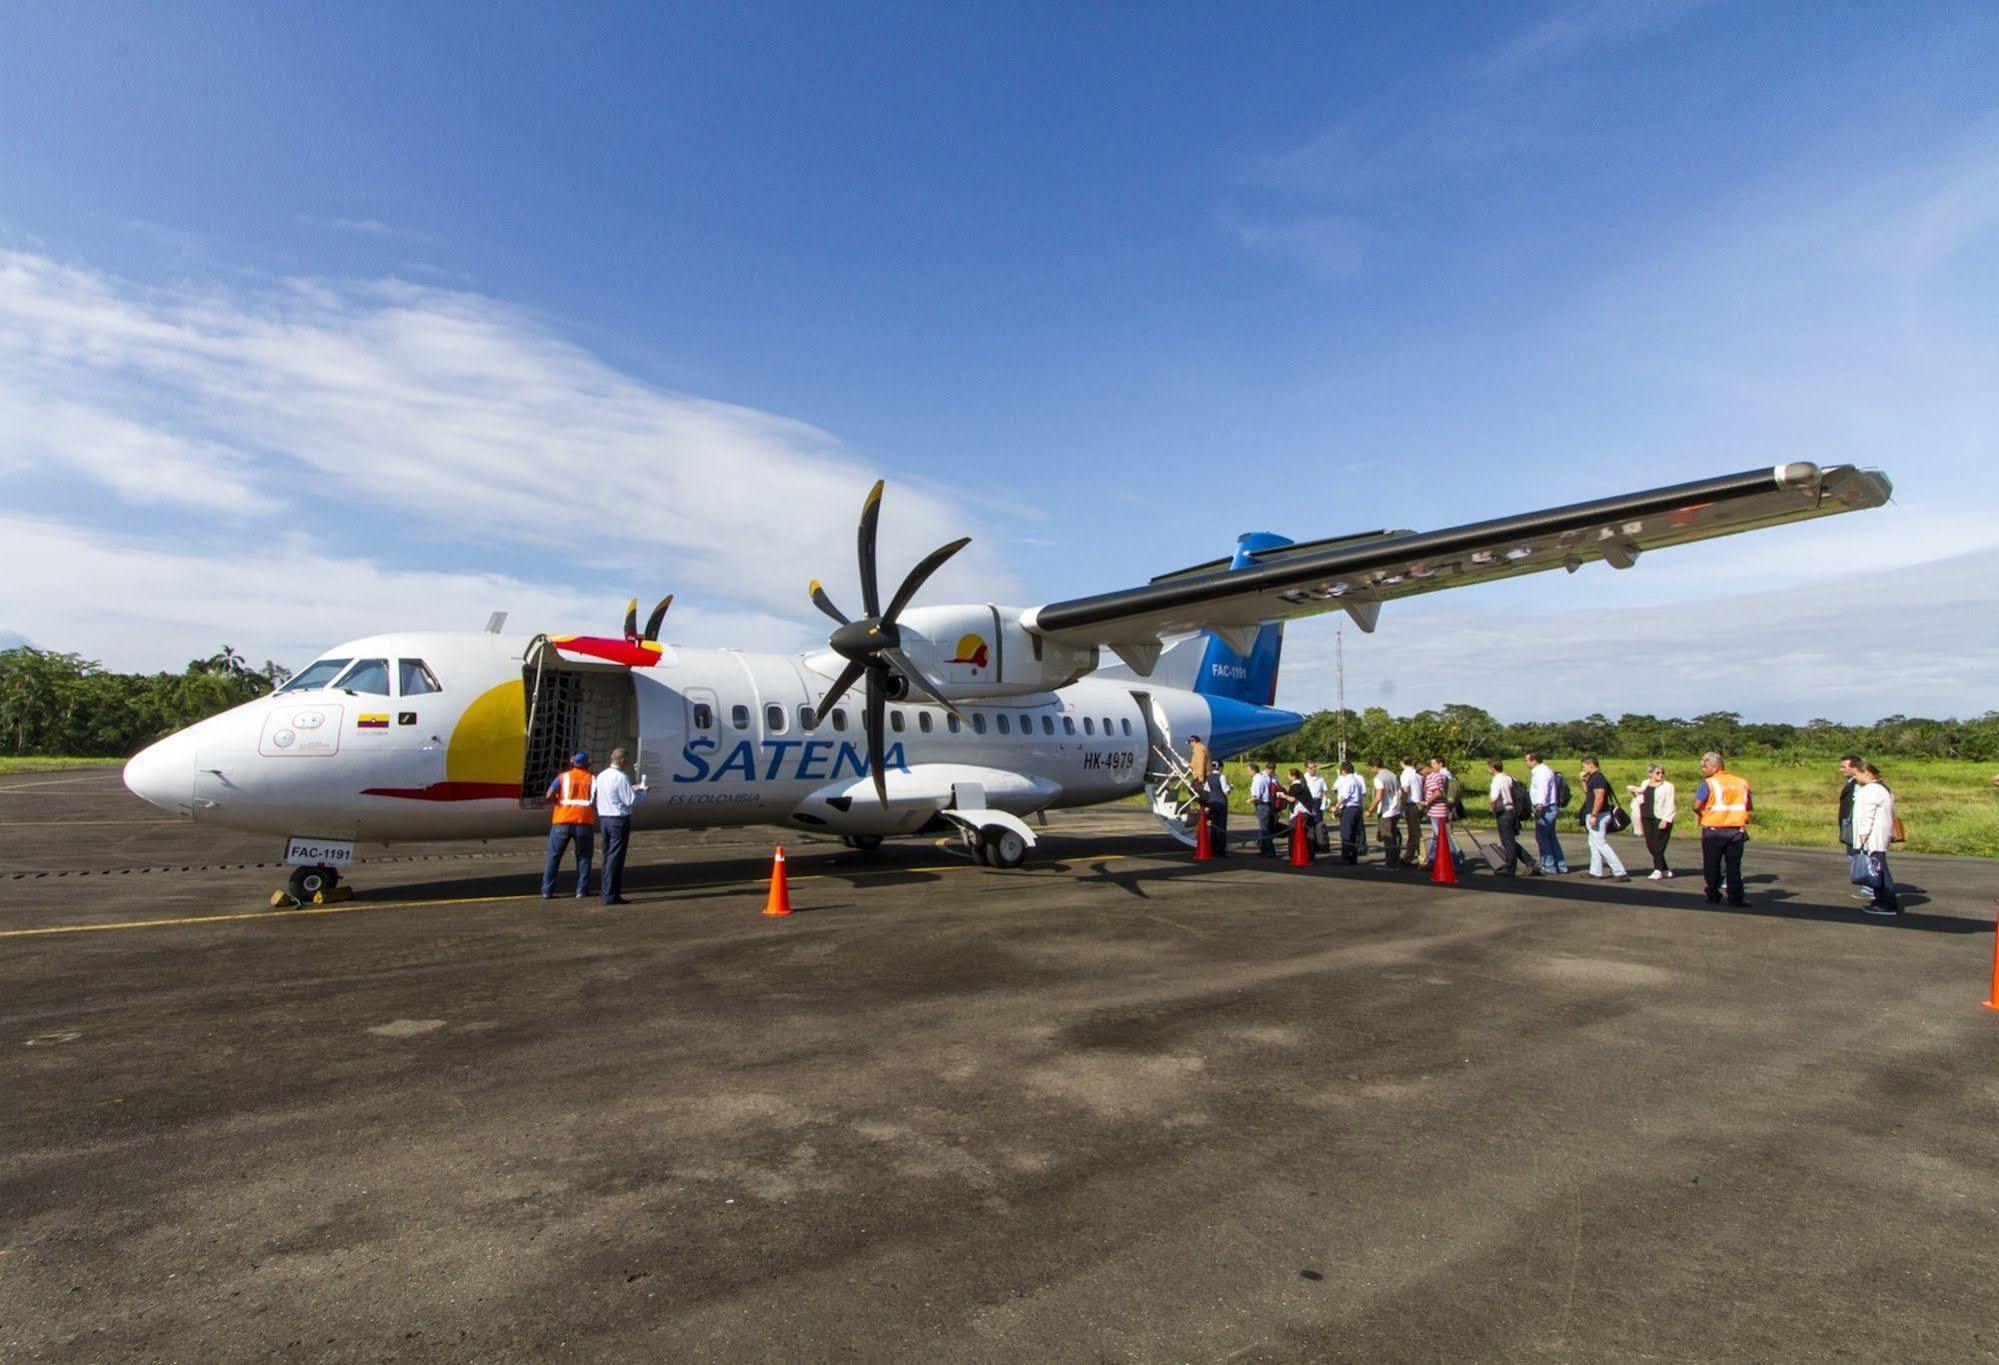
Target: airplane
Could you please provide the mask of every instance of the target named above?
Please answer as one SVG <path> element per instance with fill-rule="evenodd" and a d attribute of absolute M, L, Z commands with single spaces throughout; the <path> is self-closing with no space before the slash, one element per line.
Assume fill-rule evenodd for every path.
<path fill-rule="evenodd" d="M 1274 704 L 1284 624 L 1339 609 L 1371 633 L 1385 601 L 1597 561 L 1627 570 L 1651 550 L 1885 504 L 1893 488 L 1881 471 L 1796 462 L 1436 531 L 1380 530 L 1300 543 L 1266 531 L 1242 534 L 1232 555 L 1156 577 L 1144 585 L 1025 608 L 989 603 L 912 606 L 927 578 L 968 542 L 952 541 L 918 563 L 884 604 L 875 559 L 882 483 L 865 499 L 857 539 L 862 614 L 850 618 L 815 579 L 808 597 L 836 625 L 825 648 L 798 655 L 674 647 L 659 640 L 670 596 L 640 629 L 634 601 L 619 636 L 505 633 L 502 612 L 481 632 L 408 632 L 350 640 L 312 662 L 274 692 L 171 734 L 129 760 L 123 781 L 147 802 L 205 825 L 285 836 L 292 894 L 302 899 L 335 887 L 359 844 L 521 836 L 548 826 L 545 790 L 573 753 L 627 749 L 649 792 L 633 812 L 635 830 L 775 824 L 874 849 L 887 837 L 945 833 L 990 868 L 1017 868 L 1038 840 L 1026 818 L 1143 795 L 1170 835 L 1192 844 L 1194 809 L 1178 754 L 1198 735 L 1218 758 L 1238 755 L 1299 729 L 1305 717 Z"/>

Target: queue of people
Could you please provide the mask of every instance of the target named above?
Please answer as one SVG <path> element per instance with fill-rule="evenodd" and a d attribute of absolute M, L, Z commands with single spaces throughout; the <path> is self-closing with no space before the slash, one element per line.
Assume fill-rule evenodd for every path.
<path fill-rule="evenodd" d="M 1279 828 L 1304 822 L 1316 848 L 1326 849 L 1332 829 L 1338 830 L 1340 862 L 1352 866 L 1366 856 L 1369 821 L 1386 868 L 1433 868 L 1439 844 L 1465 814 L 1462 787 L 1440 755 L 1419 761 L 1404 755 L 1394 769 L 1381 757 L 1371 758 L 1365 780 L 1344 760 L 1331 784 L 1321 778 L 1316 763 L 1289 770 L 1290 782 L 1281 781 L 1274 760 L 1252 767 L 1250 793 L 1261 856 L 1277 858 Z M 1498 838 L 1487 859 L 1498 875 L 1561 876 L 1571 872 L 1559 829 L 1560 816 L 1574 804 L 1590 851 L 1587 877 L 1620 882 L 1633 880 L 1611 838 L 1635 826 L 1655 881 L 1676 876 L 1668 855 L 1680 811 L 1677 788 L 1661 763 L 1650 764 L 1642 781 L 1625 786 L 1621 801 L 1597 758 L 1586 755 L 1578 765 L 1579 800 L 1567 777 L 1537 752 L 1528 752 L 1525 782 L 1507 773 L 1504 760 L 1490 759 L 1487 800 Z M 1852 883 L 1868 914 L 1894 916 L 1902 904 L 1887 860 L 1893 844 L 1903 837 L 1893 794 L 1876 766 L 1850 754 L 1841 759 L 1838 828 Z M 1747 906 L 1743 866 L 1755 807 L 1750 782 L 1728 770 L 1720 753 L 1704 753 L 1691 805 L 1700 835 L 1703 892 L 1707 903 Z M 1226 831 L 1227 787 L 1219 762 L 1207 762 L 1211 828 Z M 1521 838 L 1531 823 L 1536 848 L 1530 853 Z"/>

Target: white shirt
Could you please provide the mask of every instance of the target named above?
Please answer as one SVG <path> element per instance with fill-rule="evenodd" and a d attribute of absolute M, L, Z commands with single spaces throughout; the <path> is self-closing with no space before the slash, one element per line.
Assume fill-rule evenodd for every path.
<path fill-rule="evenodd" d="M 1423 778 L 1414 767 L 1406 766 L 1401 769 L 1399 778 L 1401 790 L 1405 798 L 1411 801 L 1421 802 L 1423 794 Z"/>
<path fill-rule="evenodd" d="M 1530 803 L 1536 810 L 1553 804 L 1555 799 L 1554 790 L 1555 774 L 1553 768 L 1545 762 L 1536 764 L 1531 771 L 1529 789 Z"/>
<path fill-rule="evenodd" d="M 1875 781 L 1861 785 L 1856 789 L 1853 810 L 1853 835 L 1855 847 L 1870 853 L 1888 853 L 1891 847 L 1894 816 L 1894 796 L 1883 782 Z"/>
<path fill-rule="evenodd" d="M 1311 773 L 1306 776 L 1305 782 L 1316 804 L 1323 806 L 1328 784 L 1326 780 L 1321 774 Z"/>
<path fill-rule="evenodd" d="M 636 790 L 624 772 L 616 768 L 607 768 L 596 776 L 594 783 L 594 794 L 597 814 L 601 818 L 629 817 L 635 804 L 645 794 Z"/>
<path fill-rule="evenodd" d="M 1366 803 L 1366 784 L 1356 773 L 1342 773 L 1335 784 L 1336 804 L 1339 808 L 1360 807 Z"/>
<path fill-rule="evenodd" d="M 1384 819 L 1393 819 L 1401 814 L 1404 793 L 1401 780 L 1395 775 L 1384 769 L 1375 775 L 1373 786 L 1379 797 L 1379 816 Z"/>
<path fill-rule="evenodd" d="M 1253 804 L 1270 803 L 1273 798 L 1273 789 L 1276 785 L 1275 780 L 1271 775 L 1259 769 L 1253 776 L 1250 787 L 1250 799 Z"/>
<path fill-rule="evenodd" d="M 1509 775 L 1502 772 L 1494 774 L 1489 791 L 1489 800 L 1501 809 L 1510 809 L 1511 788 L 1513 780 Z"/>

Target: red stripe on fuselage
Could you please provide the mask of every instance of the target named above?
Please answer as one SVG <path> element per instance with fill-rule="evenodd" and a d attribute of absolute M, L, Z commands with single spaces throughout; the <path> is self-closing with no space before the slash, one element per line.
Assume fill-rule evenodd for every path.
<path fill-rule="evenodd" d="M 518 799 L 522 793 L 519 784 L 461 781 L 443 781 L 418 789 L 371 788 L 362 790 L 361 794 L 412 800 L 444 802 L 502 799 Z"/>

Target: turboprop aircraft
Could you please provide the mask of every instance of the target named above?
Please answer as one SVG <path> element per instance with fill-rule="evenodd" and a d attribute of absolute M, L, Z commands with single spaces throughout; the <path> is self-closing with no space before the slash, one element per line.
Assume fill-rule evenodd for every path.
<path fill-rule="evenodd" d="M 1017 867 L 1037 839 L 1026 817 L 1144 794 L 1170 834 L 1191 843 L 1190 802 L 1178 753 L 1200 735 L 1219 757 L 1240 754 L 1299 728 L 1304 717 L 1274 705 L 1284 623 L 1339 609 L 1369 632 L 1391 599 L 1598 561 L 1628 570 L 1648 551 L 1884 504 L 1892 487 L 1880 471 L 1794 463 L 1426 533 L 1386 529 L 1299 544 L 1272 533 L 1243 534 L 1231 556 L 1163 575 L 1142 586 L 1024 608 L 987 603 L 912 606 L 923 583 L 968 541 L 952 541 L 918 563 L 884 604 L 875 559 L 882 484 L 867 496 L 859 526 L 860 616 L 849 618 L 815 580 L 809 598 L 837 625 L 824 649 L 799 655 L 672 647 L 659 638 L 671 597 L 639 628 L 635 601 L 620 636 L 506 633 L 498 612 L 484 633 L 399 632 L 350 641 L 312 662 L 276 692 L 172 734 L 131 759 L 123 776 L 134 794 L 203 824 L 285 836 L 295 895 L 332 888 L 358 844 L 525 835 L 547 826 L 544 791 L 574 751 L 628 750 L 648 788 L 633 825 L 653 829 L 765 824 L 838 836 L 863 849 L 891 836 L 946 832 L 991 867 Z"/>

